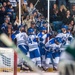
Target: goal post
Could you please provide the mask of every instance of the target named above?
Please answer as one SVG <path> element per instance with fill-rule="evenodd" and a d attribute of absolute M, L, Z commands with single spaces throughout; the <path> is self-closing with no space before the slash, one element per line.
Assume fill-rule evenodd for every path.
<path fill-rule="evenodd" d="M 14 64 L 14 75 L 17 75 L 17 54 L 14 50 L 14 61 L 15 59 Z"/>
<path fill-rule="evenodd" d="M 14 51 L 12 48 L 4 48 L 0 47 L 0 72 L 12 72 L 12 75 L 17 75 L 17 53 L 15 52 Z"/>

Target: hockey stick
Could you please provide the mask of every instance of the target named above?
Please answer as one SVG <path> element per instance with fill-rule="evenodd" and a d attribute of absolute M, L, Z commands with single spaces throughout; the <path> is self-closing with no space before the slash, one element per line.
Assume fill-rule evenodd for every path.
<path fill-rule="evenodd" d="M 37 1 L 34 6 L 34 8 L 35 8 L 39 1 L 40 0 L 37 0 Z"/>
<path fill-rule="evenodd" d="M 35 8 L 39 1 L 40 0 L 37 0 L 37 1 L 34 6 L 33 9 Z M 33 11 L 32 9 L 29 13 L 29 16 Z"/>
<path fill-rule="evenodd" d="M 0 36 L 0 40 L 9 47 L 13 48 L 17 53 L 17 54 L 23 58 L 24 58 L 24 59 L 32 69 L 41 75 L 43 75 L 43 74 L 38 67 L 34 65 L 32 61 L 23 53 L 22 53 L 20 49 L 16 47 L 14 43 L 10 40 L 9 39 L 7 35 L 5 34 L 1 34 Z"/>

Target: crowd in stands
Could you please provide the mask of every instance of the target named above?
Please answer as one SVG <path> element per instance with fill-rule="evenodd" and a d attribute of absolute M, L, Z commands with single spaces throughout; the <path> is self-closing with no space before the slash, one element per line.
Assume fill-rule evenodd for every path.
<path fill-rule="evenodd" d="M 59 25 L 61 20 L 62 24 L 67 25 L 71 28 L 71 31 L 73 31 L 74 34 L 74 28 L 75 16 L 75 12 L 74 14 L 75 10 L 75 4 L 72 5 L 72 7 L 67 6 L 70 5 L 69 0 L 67 3 L 67 0 L 61 0 L 63 1 L 57 0 L 53 0 L 49 2 L 51 3 L 50 10 L 50 23 L 54 23 L 56 21 L 60 22 L 58 23 Z M 8 19 L 10 20 L 7 22 L 11 22 L 13 30 L 16 31 L 14 30 L 18 29 L 18 26 L 20 26 L 19 23 L 20 23 L 19 20 L 19 9 L 18 5 L 19 7 L 18 0 L 12 0 L 14 1 L 10 0 L 1 1 L 3 0 L 0 1 L 1 2 L 0 5 L 0 29 L 5 22 L 6 24 L 6 20 Z M 21 9 L 22 13 L 22 19 L 21 24 L 23 24 L 25 27 L 29 28 L 30 26 L 30 22 L 32 21 L 36 22 L 36 26 L 39 18 L 39 21 L 42 17 L 45 21 L 47 17 L 48 16 L 41 15 L 45 12 L 41 13 L 40 14 L 41 10 L 40 12 L 41 8 L 42 10 L 46 7 L 46 14 L 47 12 L 47 8 L 46 4 L 47 6 L 47 2 L 43 1 L 38 2 L 40 3 L 45 2 L 44 6 L 42 3 L 43 7 L 41 6 L 39 7 L 38 5 L 40 4 L 38 4 L 37 3 L 36 8 L 34 8 L 34 5 L 32 4 L 36 1 L 32 1 L 33 0 L 30 0 L 30 2 L 28 1 L 29 2 L 24 1 L 24 3 L 22 0 L 22 11 Z M 36 9 L 37 7 L 38 6 L 39 10 Z M 32 3 L 31 2 L 31 1 L 34 2 Z M 7 33 L 6 31 L 5 33 Z"/>
<path fill-rule="evenodd" d="M 43 9 L 40 9 L 40 5 L 38 10 L 36 7 L 35 8 L 33 2 L 29 1 L 30 0 L 26 1 L 26 0 L 23 2 L 23 0 L 20 1 L 22 1 L 21 4 L 22 2 L 21 6 L 22 8 L 21 13 L 22 13 L 21 17 L 21 21 L 19 21 L 19 4 L 18 0 L 13 0 L 13 2 L 10 1 L 12 0 L 4 0 L 6 1 L 2 0 L 4 1 L 1 0 L 0 7 L 0 33 L 4 33 L 7 34 L 7 35 L 10 39 L 14 41 L 15 37 L 15 35 L 19 33 L 21 27 L 24 27 L 24 33 L 25 31 L 28 35 L 27 31 L 31 28 L 34 29 L 34 30 L 36 34 L 36 35 L 41 32 L 43 28 L 41 30 L 41 27 L 43 27 L 47 28 L 45 30 L 49 29 L 48 28 L 47 15 L 47 13 L 46 15 L 47 11 L 47 6 L 45 5 L 46 6 L 41 8 Z M 66 0 L 53 0 L 51 2 L 53 1 L 53 4 L 50 9 L 50 25 L 51 27 L 50 32 L 46 31 L 48 32 L 45 32 L 50 34 L 48 36 L 50 35 L 50 39 L 54 38 L 56 36 L 63 31 L 65 30 L 62 30 L 61 30 L 63 26 L 66 26 L 67 26 L 67 28 L 65 27 L 65 29 L 66 29 L 68 33 L 73 34 L 71 35 L 75 36 L 75 7 L 74 3 L 71 7 L 67 6 L 68 4 L 67 5 Z M 0 40 L 0 46 L 3 47 L 5 46 Z M 46 13 L 42 12 L 39 12 L 42 10 L 43 12 L 44 7 L 46 10 L 46 12 Z M 43 2 L 46 0 L 40 0 Z M 39 39 L 42 40 L 44 39 Z M 47 40 L 46 41 L 47 43 Z"/>

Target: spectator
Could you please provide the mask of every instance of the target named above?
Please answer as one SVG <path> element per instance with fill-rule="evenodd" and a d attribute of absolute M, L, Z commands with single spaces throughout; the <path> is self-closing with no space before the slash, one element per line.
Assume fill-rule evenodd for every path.
<path fill-rule="evenodd" d="M 37 10 L 34 10 L 32 13 L 34 17 L 35 20 L 37 18 L 39 13 L 38 12 Z"/>
<path fill-rule="evenodd" d="M 4 17 L 7 18 L 9 21 L 10 23 L 10 17 L 7 15 Z"/>
<path fill-rule="evenodd" d="M 56 0 L 50 0 L 50 9 L 54 8 L 52 7 L 55 3 L 56 5 Z"/>
<path fill-rule="evenodd" d="M 75 38 L 75 23 L 73 27 L 73 32 L 72 33 Z"/>
<path fill-rule="evenodd" d="M 74 25 L 74 20 L 71 20 L 71 21 L 68 26 L 68 29 L 70 32 L 71 33 L 74 35 L 74 27 L 75 23 Z"/>
<path fill-rule="evenodd" d="M 7 10 L 11 4 L 9 0 L 7 3 Z"/>
<path fill-rule="evenodd" d="M 57 4 L 54 4 L 51 10 L 51 14 L 54 13 L 55 10 L 58 10 L 58 8 Z"/>
<path fill-rule="evenodd" d="M 20 24 L 18 16 L 16 16 L 16 21 L 15 19 L 14 25 L 15 25 L 19 26 L 19 22 Z"/>
<path fill-rule="evenodd" d="M 73 31 L 74 21 L 75 20 L 71 20 L 71 21 L 68 26 L 68 28 L 72 31 Z"/>
<path fill-rule="evenodd" d="M 33 14 L 29 15 L 31 16 L 27 15 L 26 19 L 23 20 L 23 24 L 26 28 L 30 28 L 31 24 L 31 21 L 35 21 Z M 27 32 L 27 29 L 26 30 Z"/>
<path fill-rule="evenodd" d="M 71 14 L 74 15 L 75 15 L 75 5 L 72 5 Z"/>
<path fill-rule="evenodd" d="M 58 11 L 59 13 L 58 6 L 55 4 L 54 3 L 53 8 L 51 11 L 51 15 L 50 13 L 51 17 L 50 15 L 51 19 L 50 20 L 52 21 L 50 22 L 58 20 Z"/>
<path fill-rule="evenodd" d="M 75 22 L 75 5 L 72 5 L 72 9 L 70 10 L 72 15 L 73 15 L 74 20 Z"/>
<path fill-rule="evenodd" d="M 27 28 L 29 28 L 31 23 L 30 24 L 29 18 L 30 20 L 29 15 L 27 15 L 25 19 L 24 17 L 23 24 L 23 25 L 27 25 Z"/>
<path fill-rule="evenodd" d="M 61 5 L 59 9 L 59 13 L 61 21 L 63 20 L 64 15 L 66 15 L 67 8 L 63 5 Z"/>
<path fill-rule="evenodd" d="M 3 2 L 3 8 L 4 6 L 6 10 L 7 3 L 5 2 Z"/>
<path fill-rule="evenodd" d="M 9 19 L 7 18 L 3 19 L 6 21 L 2 24 L 1 29 L 3 33 L 8 34 L 8 27 Z"/>
<path fill-rule="evenodd" d="M 18 28 L 20 25 L 19 19 L 17 15 L 16 17 L 16 21 L 15 19 L 14 26 L 13 25 L 14 29 L 14 30 L 18 30 Z"/>
<path fill-rule="evenodd" d="M 63 23 L 65 24 L 69 24 L 69 21 L 70 23 L 72 19 L 73 21 L 73 16 L 71 14 L 69 9 L 68 11 L 67 9 L 66 14 L 63 19 Z"/>
<path fill-rule="evenodd" d="M 28 14 L 27 5 L 23 3 L 22 6 L 22 14 L 26 16 Z"/>
<path fill-rule="evenodd" d="M 30 20 L 30 22 L 33 21 L 35 22 L 35 19 L 33 14 L 31 15 L 30 16 L 29 22 Z"/>
<path fill-rule="evenodd" d="M 36 9 L 33 4 L 34 3 L 29 3 L 29 7 L 28 5 L 27 9 L 29 13 L 29 14 L 33 14 L 31 13 Z"/>
<path fill-rule="evenodd" d="M 4 21 L 4 18 L 7 13 L 6 12 L 5 8 L 2 6 L 0 12 L 0 23 L 1 25 Z"/>
<path fill-rule="evenodd" d="M 10 4 L 7 10 L 7 15 L 11 16 L 10 17 L 10 21 L 12 22 L 13 18 L 13 14 L 14 10 L 11 4 Z"/>
<path fill-rule="evenodd" d="M 13 27 L 11 22 L 9 22 L 7 28 L 8 32 L 8 36 L 11 40 L 11 36 L 13 31 Z"/>

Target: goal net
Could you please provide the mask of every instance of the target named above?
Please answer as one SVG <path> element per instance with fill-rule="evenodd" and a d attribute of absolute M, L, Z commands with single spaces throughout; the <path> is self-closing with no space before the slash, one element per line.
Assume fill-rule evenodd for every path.
<path fill-rule="evenodd" d="M 17 53 L 15 52 L 14 51 L 12 48 L 0 48 L 0 71 L 1 75 L 3 73 L 10 73 L 11 71 L 12 75 L 17 75 Z"/>

